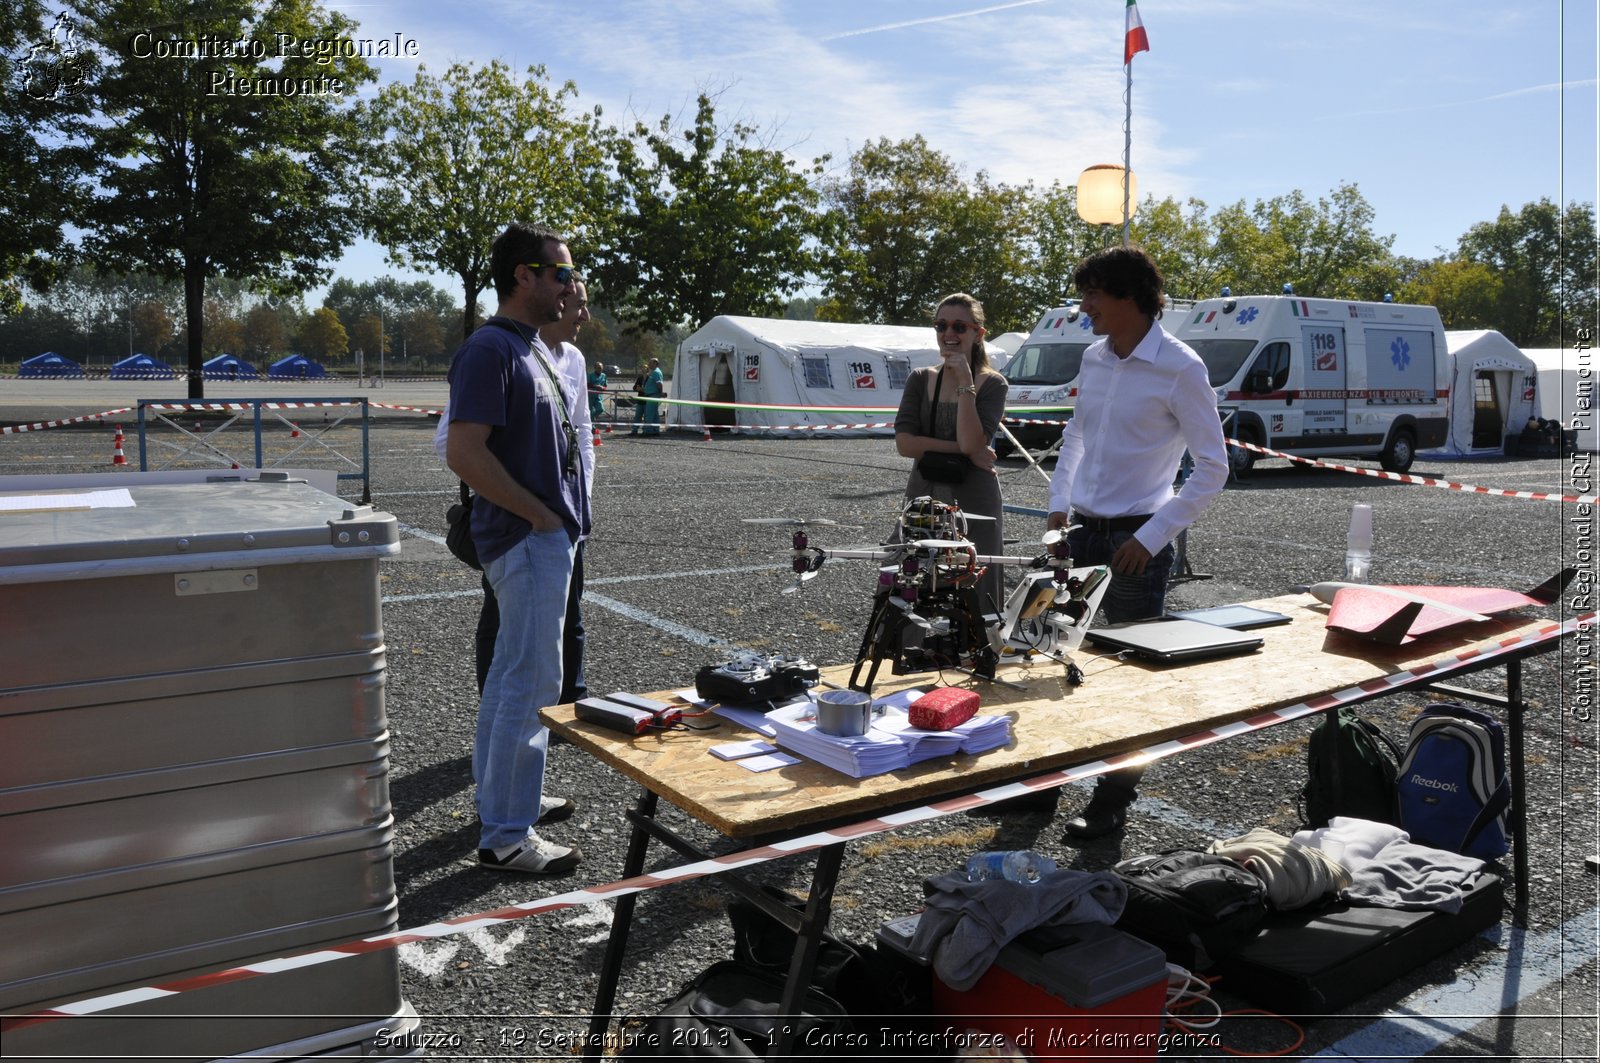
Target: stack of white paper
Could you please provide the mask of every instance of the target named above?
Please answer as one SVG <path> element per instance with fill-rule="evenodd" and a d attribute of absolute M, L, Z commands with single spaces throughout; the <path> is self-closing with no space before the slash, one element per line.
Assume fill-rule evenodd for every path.
<path fill-rule="evenodd" d="M 992 716 L 979 715 L 972 718 L 953 729 L 953 733 L 961 734 L 964 739 L 961 746 L 961 752 L 967 754 L 977 754 L 1006 745 L 1010 741 L 1009 724 L 1009 717 L 1000 715 Z"/>
<path fill-rule="evenodd" d="M 909 747 L 910 764 L 960 753 L 967 738 L 957 731 L 933 731 L 920 729 L 912 726 L 906 713 L 901 710 L 891 709 L 874 721 L 873 728 L 896 736 Z"/>
<path fill-rule="evenodd" d="M 884 773 L 910 764 L 911 748 L 897 736 L 874 728 L 860 737 L 838 737 L 825 734 L 816 727 L 813 705 L 801 704 L 768 713 L 767 720 L 776 730 L 776 743 L 781 747 L 855 778 Z"/>

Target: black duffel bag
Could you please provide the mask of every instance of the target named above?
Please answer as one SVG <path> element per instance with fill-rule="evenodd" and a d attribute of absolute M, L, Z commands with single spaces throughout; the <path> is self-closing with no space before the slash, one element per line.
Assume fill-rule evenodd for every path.
<path fill-rule="evenodd" d="M 472 495 L 466 484 L 462 481 L 459 486 L 460 501 L 450 506 L 446 513 L 447 529 L 445 540 L 447 548 L 455 557 L 475 570 L 483 571 L 471 532 Z"/>

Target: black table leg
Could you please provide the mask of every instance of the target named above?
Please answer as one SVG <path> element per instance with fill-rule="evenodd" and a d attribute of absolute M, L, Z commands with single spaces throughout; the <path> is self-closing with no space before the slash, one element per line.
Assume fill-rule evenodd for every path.
<path fill-rule="evenodd" d="M 780 1015 L 786 1019 L 767 1058 L 771 1061 L 784 1059 L 791 1054 L 798 1023 L 793 1020 L 802 1013 L 805 994 L 810 985 L 821 942 L 829 920 L 832 899 L 844 855 L 845 843 L 841 842 L 823 847 L 818 853 L 809 897 L 799 930 L 796 952 L 791 961 L 780 1006 Z"/>
<path fill-rule="evenodd" d="M 616 901 L 589 1028 L 589 1034 L 582 1059 L 588 1063 L 595 1063 L 601 1058 L 606 1033 L 610 1025 L 612 1011 L 637 897 L 637 893 L 630 893 Z M 650 835 L 644 827 L 636 823 L 632 828 L 623 873 L 624 880 L 635 877 L 643 873 Z M 657 806 L 657 795 L 643 788 L 634 810 L 638 817 L 646 820 L 653 819 Z"/>
<path fill-rule="evenodd" d="M 1512 658 L 1507 664 L 1506 686 L 1510 734 L 1509 751 L 1512 792 L 1511 805 L 1511 823 L 1514 849 L 1513 862 L 1516 896 L 1513 917 L 1513 926 L 1526 929 L 1529 909 L 1529 885 L 1524 746 L 1524 726 L 1525 706 L 1522 695 L 1521 658 Z"/>

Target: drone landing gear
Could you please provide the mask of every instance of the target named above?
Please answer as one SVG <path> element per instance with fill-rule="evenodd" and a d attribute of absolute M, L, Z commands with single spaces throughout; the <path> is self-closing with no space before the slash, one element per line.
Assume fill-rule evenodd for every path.
<path fill-rule="evenodd" d="M 1002 685 L 1016 686 L 995 678 L 1000 656 L 988 642 L 987 629 L 976 611 L 977 599 L 973 590 L 964 587 L 953 595 L 935 602 L 918 602 L 928 617 L 919 616 L 906 602 L 896 600 L 889 591 L 877 594 L 850 678 L 850 688 L 870 693 L 881 663 L 888 658 L 895 675 L 938 670 L 954 670 Z M 867 669 L 864 683 L 861 677 L 863 666 Z"/>

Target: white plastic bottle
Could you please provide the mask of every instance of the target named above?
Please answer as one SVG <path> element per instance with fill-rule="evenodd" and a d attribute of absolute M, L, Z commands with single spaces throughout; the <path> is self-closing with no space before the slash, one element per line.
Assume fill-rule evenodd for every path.
<path fill-rule="evenodd" d="M 1363 503 L 1357 503 L 1352 506 L 1345 562 L 1344 581 L 1354 583 L 1364 583 L 1369 581 L 1372 561 L 1373 531 L 1371 505 Z"/>
<path fill-rule="evenodd" d="M 988 851 L 975 854 L 968 859 L 966 869 L 968 880 L 972 882 L 1001 879 L 1024 884 L 1035 884 L 1046 874 L 1055 870 L 1057 865 L 1053 859 L 1041 855 L 1031 850 L 1014 850 L 1010 851 Z"/>

